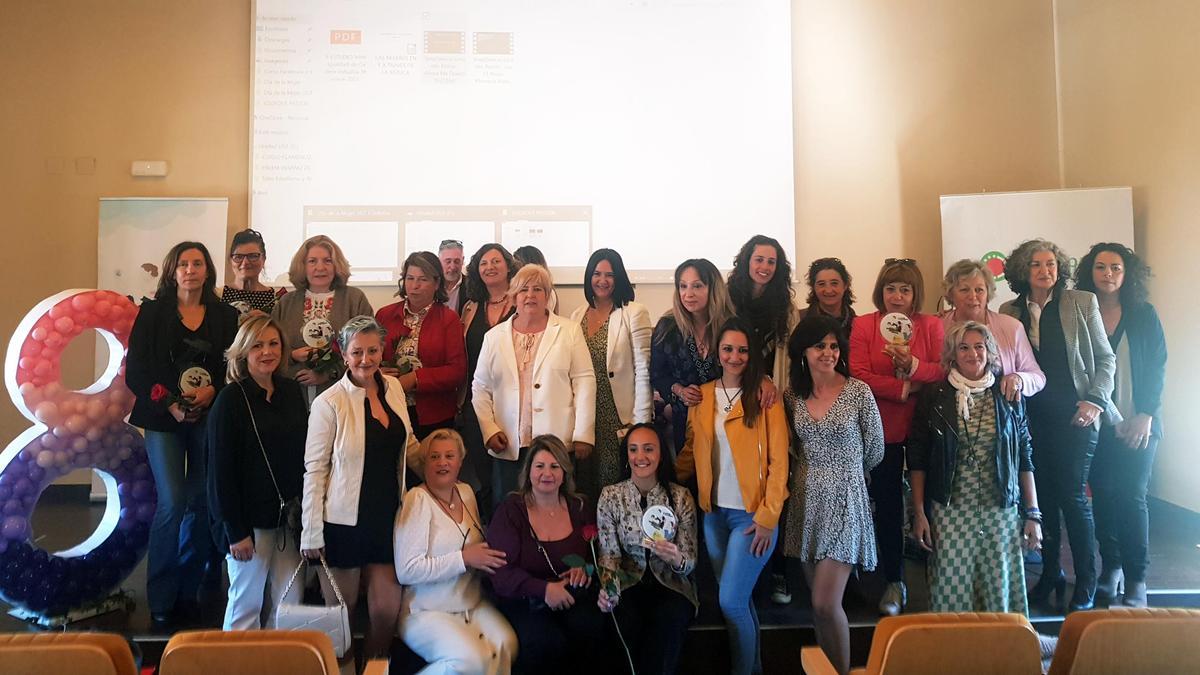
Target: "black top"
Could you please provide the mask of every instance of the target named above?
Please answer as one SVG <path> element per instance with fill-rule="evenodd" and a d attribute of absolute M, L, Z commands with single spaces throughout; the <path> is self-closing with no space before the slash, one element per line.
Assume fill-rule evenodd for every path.
<path fill-rule="evenodd" d="M 261 291 L 248 291 L 235 288 L 225 285 L 221 297 L 223 302 L 232 306 L 239 311 L 239 315 L 247 314 L 251 310 L 258 310 L 270 314 L 282 292 L 271 287 Z"/>
<path fill-rule="evenodd" d="M 358 522 L 359 526 L 378 524 L 390 534 L 400 502 L 399 486 L 397 478 L 400 459 L 405 451 L 407 439 L 406 430 L 402 420 L 386 401 L 383 388 L 380 382 L 380 401 L 388 418 L 388 426 L 384 427 L 371 411 L 369 399 L 364 398 L 365 414 L 364 452 L 363 475 L 358 508 Z"/>
<path fill-rule="evenodd" d="M 1128 339 L 1129 343 L 1135 412 L 1152 415 L 1152 435 L 1162 437 L 1161 402 L 1165 379 L 1167 352 L 1164 331 L 1154 306 L 1149 303 L 1141 303 L 1132 307 L 1123 307 L 1122 317 L 1113 335 L 1108 338 L 1115 353 L 1122 338 Z"/>
<path fill-rule="evenodd" d="M 467 358 L 466 388 L 467 400 L 471 398 L 471 385 L 482 348 L 485 334 L 493 327 L 488 324 L 487 309 L 486 303 L 479 303 L 465 334 L 465 343 Z M 497 323 L 505 321 L 515 313 L 515 307 L 504 314 Z"/>
<path fill-rule="evenodd" d="M 1064 423 L 1069 419 L 1076 409 L 1079 398 L 1077 394 L 1067 358 L 1067 348 L 1059 311 L 1059 299 L 1056 294 L 1042 309 L 1039 324 L 1039 345 L 1033 348 L 1036 359 L 1046 377 L 1046 387 L 1028 399 L 1029 413 L 1049 418 L 1060 417 Z M 1022 301 L 1022 321 L 1028 333 L 1031 320 L 1027 306 Z"/>
<path fill-rule="evenodd" d="M 930 388 L 925 389 L 918 403 L 906 445 L 906 459 L 909 470 L 926 471 L 925 493 L 928 500 L 946 504 L 951 493 L 958 460 L 958 415 L 955 388 L 944 381 Z M 1011 402 L 1006 400 L 1001 391 L 1001 381 L 999 376 L 990 390 L 996 417 L 996 438 L 992 453 L 996 464 L 997 491 L 1003 501 L 996 506 L 1007 507 L 1020 505 L 1019 472 L 1033 471 L 1031 440 L 1023 397 Z"/>
<path fill-rule="evenodd" d="M 307 420 L 307 410 L 301 386 L 293 380 L 276 375 L 272 378 L 274 391 L 269 402 L 264 391 L 251 377 L 224 388 L 215 399 L 208 422 L 208 434 L 210 453 L 209 492 L 212 517 L 223 525 L 223 530 L 230 543 L 236 543 L 251 535 L 253 528 L 270 529 L 280 525 L 279 495 L 286 501 L 300 497 L 302 491 Z M 263 447 L 278 485 L 278 494 L 263 454 Z M 255 433 L 255 423 L 262 440 L 261 448 Z M 250 409 L 254 416 L 252 425 Z"/>
<path fill-rule="evenodd" d="M 168 412 L 169 402 L 165 400 L 157 402 L 151 400 L 151 390 L 156 385 L 162 385 L 174 396 L 180 396 L 180 377 L 187 368 L 197 366 L 206 369 L 218 394 L 224 385 L 226 366 L 224 354 L 236 335 L 239 315 L 234 308 L 219 301 L 205 303 L 205 317 L 195 332 L 185 327 L 180 319 L 176 301 L 172 300 L 144 300 L 131 331 L 126 362 L 126 383 L 136 398 L 130 418 L 130 423 L 148 430 L 173 432 L 190 423 L 180 423 Z"/>

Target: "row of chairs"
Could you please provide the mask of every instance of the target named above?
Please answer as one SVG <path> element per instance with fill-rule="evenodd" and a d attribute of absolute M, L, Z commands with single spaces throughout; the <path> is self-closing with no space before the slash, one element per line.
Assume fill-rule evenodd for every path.
<path fill-rule="evenodd" d="M 926 675 L 960 673 L 972 675 L 1027 675 L 1043 672 L 1039 639 L 1025 615 L 997 613 L 945 613 L 904 615 L 882 619 L 875 628 L 866 668 L 852 670 L 852 675 Z M 1047 675 L 1195 675 L 1200 672 L 1200 610 L 1152 608 L 1121 608 L 1072 613 L 1065 618 Z M 810 675 L 837 675 L 835 670 L 819 647 L 804 647 L 801 656 L 804 672 Z"/>
<path fill-rule="evenodd" d="M 1042 671 L 1038 638 L 1024 615 L 992 613 L 907 614 L 883 619 L 876 627 L 866 667 L 851 672 L 872 675 L 935 675 L 957 673 L 976 675 L 1031 675 Z M 1200 610 L 1123 608 L 1072 613 L 1065 620 L 1048 675 L 1200 674 Z M 317 631 L 192 631 L 175 634 L 167 644 L 158 667 L 160 675 L 338 675 L 338 665 L 329 637 Z M 0 671 L 7 675 L 40 675 L 48 672 L 75 675 L 137 675 L 132 654 L 124 637 L 103 633 L 0 633 Z M 802 666 L 807 675 L 828 675 L 836 672 L 819 648 L 807 647 L 801 651 Z M 388 675 L 385 659 L 368 662 L 364 675 Z"/>
<path fill-rule="evenodd" d="M 204 630 L 177 633 L 170 639 L 163 652 L 158 668 L 159 675 L 339 675 L 339 666 L 330 637 L 318 631 L 283 631 L 271 630 L 237 631 Z M 39 675 L 62 673 L 72 675 L 138 675 L 129 645 L 124 637 L 109 633 L 68 633 L 26 633 L 0 634 L 0 672 L 4 675 Z M 388 675 L 388 662 L 383 659 L 368 661 L 363 675 Z"/>

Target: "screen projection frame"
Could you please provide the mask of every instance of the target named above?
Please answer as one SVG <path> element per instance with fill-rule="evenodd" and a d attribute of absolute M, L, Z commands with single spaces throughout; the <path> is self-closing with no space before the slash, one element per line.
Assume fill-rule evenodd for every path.
<path fill-rule="evenodd" d="M 778 124 L 778 133 L 772 132 L 779 146 L 786 147 L 786 162 L 779 162 L 780 170 L 771 171 L 786 188 L 774 187 L 772 192 L 736 190 L 719 199 L 724 205 L 769 202 L 777 216 L 766 218 L 751 216 L 726 225 L 727 217 L 717 227 L 741 231 L 736 244 L 729 237 L 727 250 L 690 250 L 683 239 L 665 246 L 657 242 L 642 245 L 663 251 L 663 266 L 637 268 L 627 251 L 639 249 L 638 243 L 622 239 L 617 243 L 603 212 L 603 204 L 560 199 L 549 205 L 521 202 L 480 204 L 472 202 L 448 203 L 426 200 L 415 203 L 337 205 L 317 202 L 327 201 L 327 194 L 314 195 L 314 204 L 304 200 L 299 210 L 305 211 L 296 229 L 298 242 L 322 229 L 322 222 L 332 230 L 341 222 L 377 222 L 397 215 L 396 266 L 354 265 L 355 257 L 346 252 L 354 271 L 354 284 L 361 286 L 394 286 L 399 276 L 399 268 L 408 250 L 406 227 L 417 215 L 434 213 L 427 221 L 457 221 L 455 216 L 446 213 L 461 212 L 471 215 L 483 210 L 493 210 L 494 239 L 511 250 L 524 243 L 539 243 L 514 237 L 513 232 L 532 238 L 539 222 L 567 223 L 576 233 L 575 243 L 587 238 L 586 252 L 571 264 L 555 264 L 557 257 L 548 253 L 552 273 L 562 286 L 582 285 L 586 256 L 597 248 L 609 246 L 625 253 L 627 270 L 633 283 L 672 284 L 675 265 L 688 257 L 707 257 L 723 272 L 729 272 L 738 247 L 751 236 L 760 232 L 777 238 L 793 265 L 793 284 L 798 277 L 795 218 L 796 208 L 794 134 L 794 78 L 792 70 L 791 5 L 787 0 L 761 0 L 773 11 L 782 11 L 786 19 L 785 61 L 773 62 L 787 77 L 776 74 L 776 83 L 770 90 L 786 103 L 786 125 Z M 279 265 L 292 257 L 295 242 L 273 243 L 268 230 L 276 229 L 256 221 L 256 205 L 261 206 L 256 187 L 256 153 L 260 148 L 258 131 L 260 72 L 260 10 L 265 3 L 260 0 L 251 0 L 251 47 L 248 173 L 247 226 L 262 231 L 273 248 L 272 267 L 267 283 L 290 286 Z M 473 244 L 465 238 L 464 256 L 468 259 L 481 242 Z M 665 230 L 687 230 L 686 223 L 668 223 L 661 226 Z M 317 221 L 320 211 L 327 217 L 338 210 L 348 211 L 325 221 Z M 359 249 L 372 244 L 346 245 L 343 239 L 335 238 L 346 249 Z M 738 128 L 730 128 L 722 134 L 732 137 L 741 133 Z M 507 220 L 531 212 L 533 219 Z M 707 228 L 697 234 L 696 242 L 703 242 Z M 575 213 L 577 219 L 559 217 L 564 213 Z M 763 227 L 753 224 L 773 221 L 772 225 Z M 728 164 L 747 165 L 735 159 Z M 478 223 L 471 216 L 463 222 Z M 713 137 L 729 144 L 716 133 Z M 457 238 L 447 231 L 445 238 Z M 300 7 L 296 12 L 303 13 L 307 7 Z M 607 241 L 596 235 L 602 231 Z M 389 237 L 384 248 L 392 245 Z M 770 106 L 780 111 L 784 106 Z M 289 222 L 283 229 L 293 228 Z"/>

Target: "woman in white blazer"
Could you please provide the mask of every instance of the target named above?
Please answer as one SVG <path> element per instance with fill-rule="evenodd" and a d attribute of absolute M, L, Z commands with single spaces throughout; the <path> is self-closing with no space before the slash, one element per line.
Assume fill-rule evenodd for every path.
<path fill-rule="evenodd" d="M 594 442 L 596 379 L 584 336 L 578 325 L 549 312 L 547 302 L 553 289 L 548 270 L 538 265 L 526 265 L 517 272 L 510 283 L 509 296 L 517 314 L 490 330 L 485 336 L 472 384 L 472 402 L 488 452 L 498 460 L 493 471 L 493 502 L 497 503 L 515 488 L 520 465 L 533 438 L 543 434 L 553 434 L 574 450 L 576 460 L 590 456 Z"/>
<path fill-rule="evenodd" d="M 395 528 L 395 557 L 398 579 L 405 587 L 400 620 L 400 636 L 412 650 L 429 663 L 421 675 L 455 674 L 508 675 L 517 650 L 517 637 L 505 617 L 487 600 L 479 574 L 491 574 L 505 565 L 506 553 L 487 544 L 474 493 L 469 485 L 458 480 L 466 452 L 461 436 L 452 429 L 438 429 L 422 440 L 420 454 L 425 482 L 408 493 Z"/>
<path fill-rule="evenodd" d="M 576 463 L 576 486 L 596 504 L 602 488 L 621 481 L 621 439 L 630 425 L 651 421 L 653 409 L 653 393 L 649 377 L 650 343 L 653 329 L 647 309 L 634 301 L 634 291 L 619 252 L 605 248 L 594 252 L 588 262 L 584 278 L 584 294 L 588 304 L 578 308 L 571 314 L 570 321 L 580 326 L 586 340 L 596 380 L 595 429 L 595 450 L 588 458 Z"/>
<path fill-rule="evenodd" d="M 407 456 L 416 457 L 417 444 L 408 416 L 406 398 L 398 380 L 380 373 L 385 331 L 371 316 L 356 316 L 345 323 L 337 338 L 347 365 L 346 374 L 318 396 L 311 407 L 306 445 L 302 514 L 301 553 L 310 559 L 325 556 L 352 617 L 364 573 L 366 578 L 370 626 L 366 633 L 365 648 L 367 658 L 388 653 L 396 628 L 402 595 L 394 567 L 393 530 L 404 489 Z M 337 597 L 325 576 L 321 578 L 326 604 L 337 604 Z"/>

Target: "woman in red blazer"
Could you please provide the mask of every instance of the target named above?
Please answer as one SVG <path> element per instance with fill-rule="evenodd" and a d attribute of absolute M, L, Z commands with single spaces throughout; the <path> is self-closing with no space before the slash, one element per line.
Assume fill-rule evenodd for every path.
<path fill-rule="evenodd" d="M 902 494 L 902 475 L 906 442 L 921 385 L 940 382 L 946 376 L 940 365 L 944 328 L 937 316 L 919 313 L 923 299 L 923 278 L 915 260 L 888 258 L 879 272 L 872 298 L 878 311 L 855 318 L 851 332 L 849 364 L 852 376 L 867 383 L 875 396 L 883 423 L 885 442 L 884 460 L 870 472 L 869 493 L 875 504 L 874 518 L 880 565 L 888 584 L 879 606 L 882 615 L 900 614 L 906 602 L 906 590 L 903 580 L 903 534 L 904 508 Z M 881 332 L 882 318 L 891 312 L 907 315 L 912 322 L 912 335 L 907 345 L 888 344 Z"/>
<path fill-rule="evenodd" d="M 458 315 L 445 304 L 447 298 L 440 261 L 430 252 L 417 252 L 410 255 L 404 263 L 398 294 L 403 300 L 381 308 L 376 314 L 376 321 L 387 330 L 384 347 L 382 372 L 399 379 L 407 396 L 414 433 L 422 439 L 437 428 L 452 428 L 457 408 L 457 393 L 466 377 L 466 354 L 461 324 Z"/>

